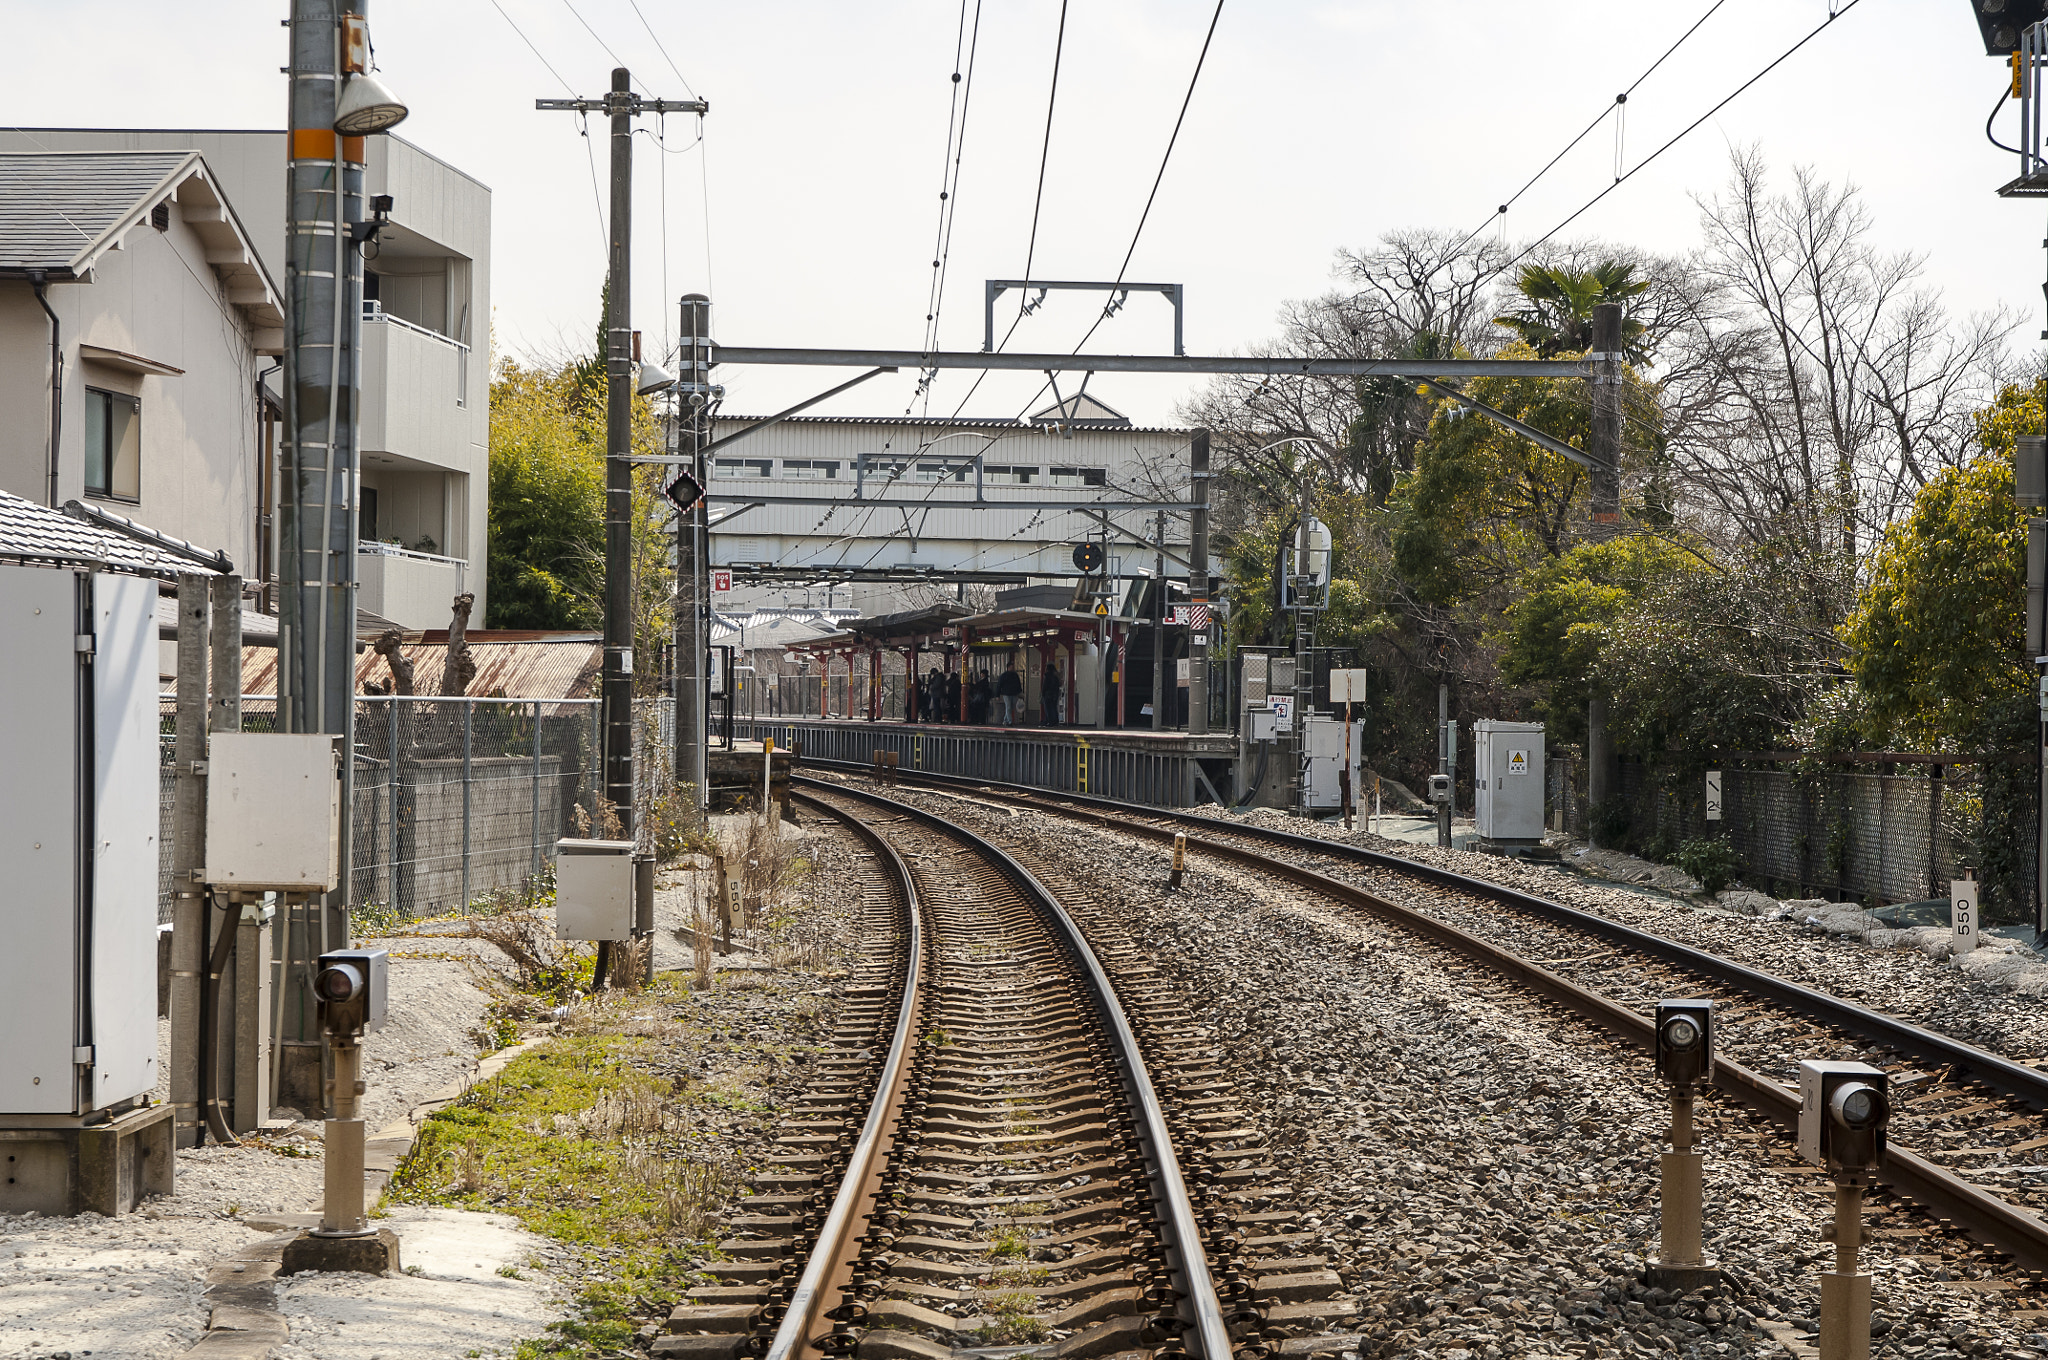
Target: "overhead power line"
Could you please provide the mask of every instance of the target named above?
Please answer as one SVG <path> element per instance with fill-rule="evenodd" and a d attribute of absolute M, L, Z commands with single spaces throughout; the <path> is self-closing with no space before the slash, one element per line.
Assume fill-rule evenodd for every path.
<path fill-rule="evenodd" d="M 505 20 L 515 33 L 556 80 L 573 97 L 575 93 L 574 89 L 550 63 L 540 49 L 525 33 L 498 0 L 489 0 L 493 7 Z"/>
<path fill-rule="evenodd" d="M 1714 0 L 1713 4 L 1668 48 L 1623 91 L 1522 186 L 1464 238 L 1452 253 L 1453 258 L 1479 234 L 1506 214 L 1510 208 L 1567 155 L 1610 116 L 1624 109 L 1630 96 L 1686 42 L 1727 0 Z"/>
<path fill-rule="evenodd" d="M 606 53 L 611 59 L 615 67 L 623 67 L 627 64 L 617 55 L 578 10 L 572 0 L 563 0 L 564 5 Z"/>
<path fill-rule="evenodd" d="M 1838 19 L 1858 6 L 1862 0 L 1848 0 L 1840 8 L 1831 12 L 1825 19 L 1747 80 L 1655 150 L 1627 170 L 1552 228 L 1492 272 L 1490 278 L 1511 269 L 1687 136 L 1800 50 Z"/>
<path fill-rule="evenodd" d="M 628 1 L 660 53 L 692 99 L 696 98 L 696 92 L 668 52 L 658 35 L 647 19 L 637 0 Z"/>

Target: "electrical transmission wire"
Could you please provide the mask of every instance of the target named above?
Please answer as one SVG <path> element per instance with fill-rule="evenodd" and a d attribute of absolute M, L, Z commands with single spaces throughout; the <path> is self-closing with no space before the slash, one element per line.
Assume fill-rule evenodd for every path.
<path fill-rule="evenodd" d="M 1518 264 L 1614 191 L 1711 118 L 1805 46 L 1838 19 L 1858 6 L 1862 0 L 1849 0 L 1838 9 L 1833 11 L 1819 24 L 1708 110 L 1629 169 L 1513 257 L 1489 273 L 1486 277 L 1495 277 Z"/>
<path fill-rule="evenodd" d="M 610 47 L 578 10 L 572 0 L 563 0 L 564 5 L 613 61 L 615 67 L 625 67 L 626 63 Z"/>
<path fill-rule="evenodd" d="M 637 0 L 628 0 L 632 8 L 663 58 L 691 98 L 697 98 L 696 93 L 671 56 L 643 12 Z"/>
<path fill-rule="evenodd" d="M 1055 53 L 1051 76 L 1041 153 L 1041 159 L 1034 198 L 1034 207 L 1027 245 L 1027 253 L 1023 278 L 1029 281 L 1035 256 L 1035 244 L 1038 231 L 1049 156 L 1049 149 L 1063 54 L 1064 36 L 1068 8 L 1067 0 L 1062 0 L 1056 36 Z M 1023 314 L 1024 301 L 1020 295 L 1019 320 Z"/>
<path fill-rule="evenodd" d="M 498 0 L 489 0 L 492 5 L 520 39 L 571 97 L 575 97 L 575 90 L 547 59 L 540 49 L 525 33 Z"/>
<path fill-rule="evenodd" d="M 967 24 L 967 3 L 962 0 L 956 31 L 956 48 L 952 74 L 946 146 L 942 162 L 941 185 L 923 347 L 927 354 L 936 352 L 950 252 L 950 239 L 957 216 L 959 184 L 978 44 L 981 3 L 976 0 L 971 37 Z M 923 372 L 912 398 L 912 405 L 922 396 L 929 412 L 929 392 L 937 370 Z M 964 50 L 967 59 L 963 83 L 961 57 Z"/>
<path fill-rule="evenodd" d="M 1498 207 L 1496 211 L 1460 241 L 1450 255 L 1454 258 L 1489 225 L 1504 217 L 1511 207 L 1604 121 L 1618 110 L 1624 111 L 1628 98 L 1688 40 L 1716 12 L 1725 4 L 1727 0 L 1714 0 L 1713 4 L 1668 48 L 1622 92 L 1521 187 Z"/>

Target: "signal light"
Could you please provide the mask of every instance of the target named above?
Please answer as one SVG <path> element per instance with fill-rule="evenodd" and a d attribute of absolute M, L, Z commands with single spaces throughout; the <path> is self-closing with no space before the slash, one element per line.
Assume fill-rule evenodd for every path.
<path fill-rule="evenodd" d="M 1971 0 L 1988 56 L 2006 56 L 2016 52 L 2021 32 L 2029 26 L 2048 18 L 2048 0 Z"/>

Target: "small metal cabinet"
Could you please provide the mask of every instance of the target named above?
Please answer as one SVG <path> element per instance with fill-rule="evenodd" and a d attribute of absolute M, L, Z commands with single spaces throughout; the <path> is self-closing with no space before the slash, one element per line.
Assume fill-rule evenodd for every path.
<path fill-rule="evenodd" d="M 1544 835 L 1545 774 L 1544 725 L 1536 723 L 1482 719 L 1474 724 L 1474 794 L 1476 830 L 1482 838 L 1492 841 L 1538 841 Z"/>
<path fill-rule="evenodd" d="M 557 938 L 567 940 L 592 941 L 621 941 L 630 938 L 634 920 L 634 885 L 633 842 L 622 840 L 561 839 L 557 843 L 555 909 Z"/>
<path fill-rule="evenodd" d="M 246 892 L 318 893 L 333 889 L 339 883 L 339 739 L 331 734 L 220 732 L 208 739 L 205 880 L 217 888 Z"/>

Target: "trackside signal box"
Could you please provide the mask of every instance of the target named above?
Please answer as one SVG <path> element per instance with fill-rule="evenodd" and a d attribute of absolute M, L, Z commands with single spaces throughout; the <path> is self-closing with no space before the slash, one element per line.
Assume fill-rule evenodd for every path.
<path fill-rule="evenodd" d="M 1497 842 L 1538 842 L 1544 834 L 1545 774 L 1544 725 L 1536 723 L 1481 719 L 1474 724 L 1474 789 L 1476 829 L 1481 839 Z"/>

